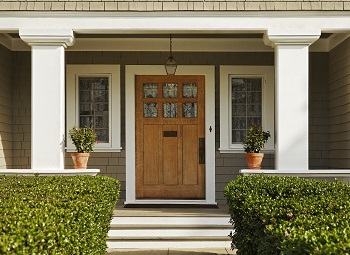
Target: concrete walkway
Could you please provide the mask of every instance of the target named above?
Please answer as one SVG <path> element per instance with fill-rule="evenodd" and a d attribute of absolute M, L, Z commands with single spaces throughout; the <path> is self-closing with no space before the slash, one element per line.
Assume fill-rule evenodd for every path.
<path fill-rule="evenodd" d="M 190 254 L 197 255 L 221 255 L 236 254 L 236 250 L 232 250 L 225 248 L 220 248 L 216 249 L 162 249 L 152 250 L 132 249 L 128 250 L 120 249 L 108 249 L 108 255 L 192 255 Z"/>

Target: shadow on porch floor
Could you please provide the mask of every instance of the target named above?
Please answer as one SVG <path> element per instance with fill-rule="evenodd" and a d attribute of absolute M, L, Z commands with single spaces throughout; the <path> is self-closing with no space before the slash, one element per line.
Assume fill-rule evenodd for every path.
<path fill-rule="evenodd" d="M 108 255 L 142 255 L 191 255 L 189 254 L 198 255 L 223 255 L 232 254 L 232 255 L 236 254 L 236 250 L 233 251 L 229 249 L 225 248 L 221 248 L 219 249 L 188 249 L 184 250 L 180 249 L 173 249 L 151 250 L 137 250 L 133 249 L 127 250 L 123 250 L 109 249 L 108 251 Z"/>
<path fill-rule="evenodd" d="M 198 207 L 184 206 L 182 205 L 178 207 L 173 207 L 175 206 L 168 207 L 165 205 L 161 207 L 149 207 L 129 208 L 125 208 L 123 204 L 119 204 L 121 205 L 117 205 L 114 211 L 114 216 L 119 217 L 229 217 L 228 209 L 227 205 L 219 205 L 214 208 Z"/>

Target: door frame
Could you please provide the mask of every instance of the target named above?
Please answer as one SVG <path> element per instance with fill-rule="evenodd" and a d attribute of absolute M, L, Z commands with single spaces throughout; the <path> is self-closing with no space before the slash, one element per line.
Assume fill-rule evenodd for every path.
<path fill-rule="evenodd" d="M 126 159 L 126 199 L 125 204 L 195 204 L 216 205 L 215 198 L 215 66 L 209 65 L 200 65 L 194 66 L 186 65 L 178 66 L 176 75 L 205 75 L 205 151 L 206 155 L 205 176 L 205 199 L 201 200 L 158 200 L 152 199 L 148 200 L 144 199 L 136 200 L 136 155 L 135 146 L 136 142 L 135 109 L 135 75 L 165 75 L 165 70 L 163 65 L 125 65 L 125 113 Z M 209 131 L 211 126 L 211 132 Z"/>

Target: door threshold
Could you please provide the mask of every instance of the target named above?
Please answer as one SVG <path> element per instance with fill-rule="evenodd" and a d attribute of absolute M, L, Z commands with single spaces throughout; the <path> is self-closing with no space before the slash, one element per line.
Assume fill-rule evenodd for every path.
<path fill-rule="evenodd" d="M 219 208 L 216 202 L 208 202 L 204 200 L 135 200 L 137 201 L 129 202 L 124 202 L 124 207 L 127 208 Z"/>

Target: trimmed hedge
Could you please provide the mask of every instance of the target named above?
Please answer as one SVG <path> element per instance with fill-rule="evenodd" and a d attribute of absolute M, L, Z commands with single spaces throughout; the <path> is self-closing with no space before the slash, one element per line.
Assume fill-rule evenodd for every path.
<path fill-rule="evenodd" d="M 114 208 L 119 196 L 120 185 L 117 180 L 102 176 L 39 176 L 0 176 L 0 254 L 14 254 L 18 255 L 25 254 L 51 254 L 69 255 L 76 254 L 106 254 L 106 240 Z"/>
<path fill-rule="evenodd" d="M 231 217 L 235 229 L 231 234 L 233 248 L 237 248 L 240 255 L 266 255 L 283 254 L 288 255 L 325 254 L 350 254 L 350 186 L 345 183 L 337 181 L 333 182 L 311 180 L 294 177 L 282 177 L 259 175 L 252 175 L 248 176 L 241 176 L 229 183 L 225 190 L 225 194 Z"/>

